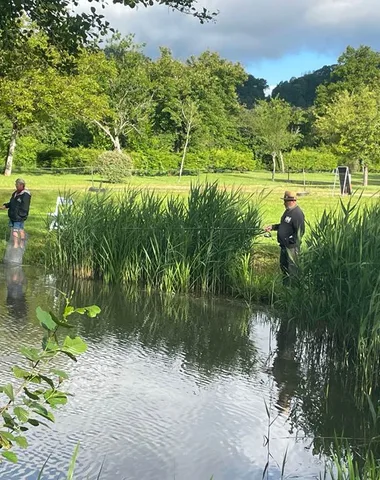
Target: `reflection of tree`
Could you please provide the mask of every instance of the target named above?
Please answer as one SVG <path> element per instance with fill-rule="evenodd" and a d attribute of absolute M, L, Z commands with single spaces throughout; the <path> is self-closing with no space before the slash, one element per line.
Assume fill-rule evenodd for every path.
<path fill-rule="evenodd" d="M 257 361 L 256 348 L 249 336 L 250 330 L 250 314 L 247 308 L 239 303 L 213 299 L 139 293 L 108 287 L 91 282 L 83 282 L 59 288 L 64 291 L 75 290 L 74 304 L 82 304 L 95 303 L 103 309 L 100 319 L 95 322 L 85 322 L 81 325 L 82 333 L 95 340 L 111 332 L 122 342 L 132 337 L 142 343 L 143 347 L 156 348 L 164 348 L 168 355 L 183 353 L 185 363 L 193 364 L 209 373 L 218 369 L 233 373 L 237 368 L 247 374 L 253 373 Z"/>
<path fill-rule="evenodd" d="M 11 316 L 17 319 L 26 318 L 28 309 L 27 306 L 25 291 L 25 287 L 26 281 L 23 270 L 21 265 L 14 265 L 10 264 L 4 267 L 7 287 L 7 292 L 6 303 Z"/>

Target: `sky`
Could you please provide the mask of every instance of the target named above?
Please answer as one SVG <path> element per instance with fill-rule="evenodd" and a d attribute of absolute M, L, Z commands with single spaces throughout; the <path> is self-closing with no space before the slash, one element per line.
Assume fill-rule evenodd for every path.
<path fill-rule="evenodd" d="M 146 53 L 153 58 L 157 56 L 159 46 L 169 47 L 177 58 L 185 59 L 192 55 L 197 55 L 208 49 L 219 52 L 224 58 L 243 64 L 247 71 L 257 77 L 265 78 L 272 87 L 281 81 L 315 70 L 327 64 L 335 63 L 348 44 L 357 47 L 364 44 L 380 50 L 380 36 L 377 31 L 380 21 L 380 0 L 198 0 L 198 5 L 219 12 L 215 22 L 201 25 L 198 20 L 190 16 L 171 11 L 168 7 L 156 5 L 154 7 L 130 9 L 120 5 L 108 5 L 105 11 L 110 24 L 123 34 L 134 33 L 136 42 L 146 43 Z"/>

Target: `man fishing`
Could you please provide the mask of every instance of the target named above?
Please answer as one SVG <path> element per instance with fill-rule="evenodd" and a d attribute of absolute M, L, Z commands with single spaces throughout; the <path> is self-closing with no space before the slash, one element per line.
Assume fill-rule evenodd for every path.
<path fill-rule="evenodd" d="M 25 187 L 25 181 L 19 177 L 15 183 L 16 189 L 12 194 L 9 202 L 4 204 L 0 209 L 8 209 L 9 225 L 11 228 L 12 246 L 17 249 L 18 248 L 25 248 L 25 236 L 24 223 L 28 217 L 31 198 L 31 194 Z"/>
<path fill-rule="evenodd" d="M 283 199 L 286 210 L 282 216 L 279 224 L 270 225 L 265 228 L 266 232 L 277 231 L 277 239 L 281 249 L 280 256 L 280 265 L 283 275 L 283 281 L 285 285 L 289 283 L 291 279 L 296 273 L 297 269 L 296 262 L 300 247 L 301 239 L 305 232 L 305 223 L 304 214 L 301 209 L 297 204 L 297 197 L 296 193 L 289 191 L 285 191 Z"/>

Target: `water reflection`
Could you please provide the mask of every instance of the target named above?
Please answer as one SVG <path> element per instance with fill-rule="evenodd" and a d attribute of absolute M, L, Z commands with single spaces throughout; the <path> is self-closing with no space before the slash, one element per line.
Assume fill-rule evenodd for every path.
<path fill-rule="evenodd" d="M 37 305 L 59 308 L 63 299 L 56 291 L 73 292 L 73 303 L 78 306 L 97 304 L 103 308 L 98 320 L 77 319 L 77 331 L 88 341 L 89 351 L 75 366 L 64 358 L 62 367 L 71 370 L 69 390 L 76 394 L 57 414 L 57 423 L 52 433 L 38 428 L 31 437 L 31 445 L 17 466 L 0 466 L 0 478 L 36 480 L 36 471 L 52 453 L 45 478 L 56 479 L 64 471 L 76 443 L 81 442 L 77 479 L 95 479 L 103 458 L 107 458 L 101 480 L 178 478 L 182 480 L 205 479 L 261 479 L 268 453 L 262 437 L 267 434 L 268 422 L 265 404 L 269 406 L 272 419 L 279 416 L 270 428 L 270 478 L 280 478 L 282 460 L 288 447 L 287 478 L 316 478 L 323 469 L 323 462 L 308 449 L 314 436 L 314 454 L 330 453 L 336 431 L 357 439 L 373 435 L 369 409 L 358 402 L 354 394 L 355 382 L 351 367 L 337 362 L 324 343 L 311 336 L 307 339 L 298 331 L 280 322 L 274 336 L 267 316 L 253 313 L 242 303 L 220 299 L 148 295 L 100 285 L 92 282 L 73 283 L 70 279 L 59 279 L 29 270 L 7 268 L 0 272 L 0 295 L 7 299 L 7 308 L 0 318 L 0 354 L 7 352 L 2 358 L 0 373 L 3 377 L 11 364 L 9 352 L 22 343 L 39 344 L 40 332 L 32 317 Z M 20 334 L 20 318 L 26 321 Z"/>
<path fill-rule="evenodd" d="M 26 292 L 26 278 L 23 269 L 21 265 L 15 265 L 9 264 L 4 267 L 7 288 L 6 303 L 10 315 L 16 318 L 21 319 L 26 317 L 28 309 L 27 307 Z"/>

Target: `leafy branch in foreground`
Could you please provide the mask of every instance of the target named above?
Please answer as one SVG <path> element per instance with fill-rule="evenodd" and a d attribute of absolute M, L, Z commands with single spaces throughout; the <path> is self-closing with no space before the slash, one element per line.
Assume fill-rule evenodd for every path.
<path fill-rule="evenodd" d="M 61 405 L 65 405 L 69 394 L 62 389 L 62 383 L 69 378 L 65 371 L 54 368 L 53 359 L 60 355 L 64 355 L 76 362 L 78 356 L 86 351 L 87 345 L 80 337 L 67 335 L 62 339 L 58 331 L 75 328 L 69 321 L 69 317 L 74 314 L 85 315 L 93 319 L 100 312 L 100 308 L 96 305 L 80 308 L 74 308 L 66 296 L 66 304 L 62 316 L 59 318 L 51 312 L 44 311 L 38 306 L 36 310 L 37 317 L 44 332 L 41 348 L 21 347 L 21 353 L 28 363 L 25 368 L 14 366 L 12 370 L 16 382 L 0 385 L 0 462 L 4 459 L 16 463 L 18 459 L 13 447 L 28 448 L 28 443 L 25 434 L 31 426 L 46 425 L 46 421 L 51 422 L 55 421 L 52 410 Z"/>

